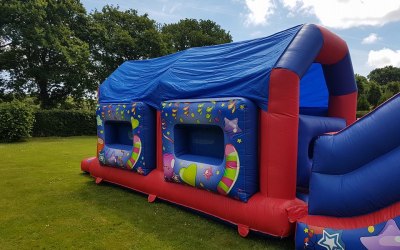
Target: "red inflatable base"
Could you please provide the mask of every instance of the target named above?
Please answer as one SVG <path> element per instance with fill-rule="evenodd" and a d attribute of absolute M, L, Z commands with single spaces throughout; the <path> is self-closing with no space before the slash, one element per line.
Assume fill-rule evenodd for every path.
<path fill-rule="evenodd" d="M 396 202 L 396 203 L 377 211 L 367 214 L 357 216 L 349 217 L 333 217 L 318 215 L 308 215 L 303 217 L 298 220 L 298 222 L 319 227 L 327 227 L 339 230 L 354 229 L 366 227 L 384 222 L 397 217 L 400 216 L 400 202 Z"/>
<path fill-rule="evenodd" d="M 180 184 L 172 183 L 164 181 L 164 175 L 162 170 L 156 169 L 151 172 L 145 177 L 136 173 L 116 168 L 100 166 L 99 161 L 94 157 L 82 161 L 81 166 L 82 171 L 88 172 L 96 179 L 96 183 L 103 181 L 116 184 L 130 189 L 144 193 L 149 195 L 149 202 L 153 202 L 156 198 L 160 198 L 169 202 L 173 203 L 213 216 L 238 226 L 238 231 L 241 236 L 245 237 L 250 230 L 256 231 L 279 237 L 286 237 L 293 233 L 294 228 L 294 224 L 290 222 L 288 213 L 294 208 L 303 206 L 305 203 L 298 199 L 290 200 L 271 198 L 261 193 L 254 194 L 247 203 L 239 201 L 214 193 Z"/>

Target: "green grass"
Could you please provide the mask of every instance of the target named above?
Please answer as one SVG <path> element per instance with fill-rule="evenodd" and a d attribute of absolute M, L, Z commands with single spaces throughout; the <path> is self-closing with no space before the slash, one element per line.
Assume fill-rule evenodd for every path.
<path fill-rule="evenodd" d="M 165 202 L 148 203 L 145 196 L 132 191 L 109 184 L 96 185 L 90 176 L 80 172 L 80 162 L 83 158 L 95 155 L 96 137 L 74 137 L 70 138 L 50 138 L 32 139 L 27 142 L 10 144 L 0 144 L 0 249 L 29 249 L 33 248 L 50 249 L 70 248 L 101 249 L 240 249 L 292 249 L 294 244 L 291 239 L 280 239 L 252 234 L 245 238 L 241 238 L 234 227 L 207 218 Z"/>

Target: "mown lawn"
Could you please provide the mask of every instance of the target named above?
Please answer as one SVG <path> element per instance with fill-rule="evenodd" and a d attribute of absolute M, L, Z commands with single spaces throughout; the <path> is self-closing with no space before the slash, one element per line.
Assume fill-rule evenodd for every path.
<path fill-rule="evenodd" d="M 35 138 L 23 143 L 0 144 L 0 249 L 27 249 L 36 248 L 47 249 L 74 248 L 99 249 L 292 249 L 295 243 L 290 239 L 278 239 L 252 233 L 248 238 L 241 238 L 235 228 L 167 203 L 158 201 L 150 204 L 145 196 L 126 189 L 109 184 L 96 185 L 94 181 L 89 175 L 80 172 L 80 160 L 95 154 L 96 137 L 73 137 L 71 138 Z"/>

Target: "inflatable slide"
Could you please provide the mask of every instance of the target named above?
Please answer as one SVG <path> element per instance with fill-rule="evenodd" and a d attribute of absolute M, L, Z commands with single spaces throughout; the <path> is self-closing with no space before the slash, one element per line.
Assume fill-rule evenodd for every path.
<path fill-rule="evenodd" d="M 330 245 L 330 249 L 400 249 L 400 232 L 399 228 L 400 194 L 400 129 L 400 93 L 355 123 L 337 133 L 319 136 L 315 141 L 313 163 L 310 185 L 308 205 L 309 215 L 299 220 L 296 234 L 297 248 L 316 249 L 318 245 L 326 246 Z"/>
<path fill-rule="evenodd" d="M 125 62 L 102 83 L 98 90 L 97 125 L 97 156 L 82 160 L 81 169 L 91 174 L 98 184 L 105 181 L 147 194 L 149 203 L 161 199 L 220 219 L 237 226 L 239 234 L 244 237 L 252 230 L 279 237 L 288 237 L 295 231 L 295 248 L 300 249 L 398 249 L 400 245 L 400 100 L 399 94 L 356 122 L 357 88 L 348 48 L 343 40 L 323 27 L 311 24 L 297 26 L 268 37 L 227 44 L 190 49 L 160 58 Z"/>

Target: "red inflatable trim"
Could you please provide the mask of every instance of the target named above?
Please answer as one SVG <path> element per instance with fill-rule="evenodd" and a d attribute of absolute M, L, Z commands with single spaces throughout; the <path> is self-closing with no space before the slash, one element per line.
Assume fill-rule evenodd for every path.
<path fill-rule="evenodd" d="M 320 227 L 336 229 L 338 230 L 343 229 L 353 229 L 366 227 L 384 222 L 390 219 L 400 216 L 400 202 L 399 202 L 387 207 L 375 212 L 359 216 L 353 217 L 331 217 L 325 216 L 309 215 L 297 221 L 310 225 Z"/>
<path fill-rule="evenodd" d="M 328 64 L 326 65 L 334 64 L 338 62 L 344 58 L 347 54 L 348 52 L 348 48 L 346 42 L 338 36 L 325 28 L 320 26 L 317 26 L 320 30 L 323 37 L 323 45 L 315 61 L 320 63 L 323 64 Z"/>

